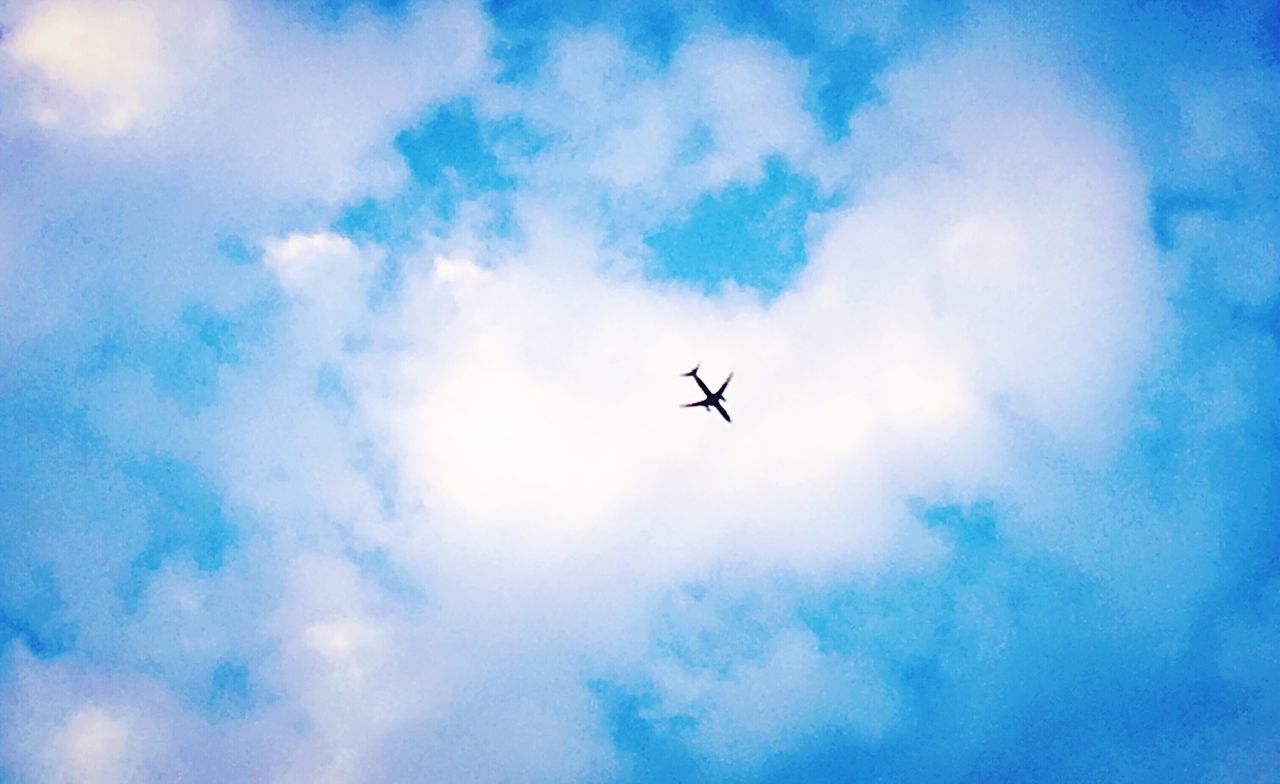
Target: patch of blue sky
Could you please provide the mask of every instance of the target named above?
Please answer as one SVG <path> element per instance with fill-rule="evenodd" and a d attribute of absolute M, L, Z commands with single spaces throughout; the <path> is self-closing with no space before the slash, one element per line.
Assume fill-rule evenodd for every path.
<path fill-rule="evenodd" d="M 1029 551 L 1001 538 L 1002 510 L 992 502 L 934 505 L 921 501 L 914 506 L 918 518 L 949 543 L 952 553 L 942 569 L 811 591 L 800 586 L 774 587 L 791 593 L 796 618 L 816 636 L 823 652 L 870 659 L 884 665 L 901 706 L 887 737 L 872 741 L 835 732 L 815 734 L 790 750 L 772 754 L 764 767 L 742 779 L 755 781 L 932 780 L 1074 780 L 1114 768 L 1119 757 L 1170 775 L 1206 764 L 1205 750 L 1178 744 L 1228 727 L 1257 697 L 1220 676 L 1215 629 L 1219 619 L 1241 599 L 1218 593 L 1194 612 L 1186 644 L 1172 655 L 1119 623 L 1109 593 L 1070 559 Z M 714 585 L 700 587 L 695 598 L 713 615 L 686 629 L 690 639 L 663 649 L 692 664 L 712 665 L 706 646 L 734 648 L 737 659 L 766 647 L 769 628 L 752 609 L 750 597 L 722 597 Z M 614 723 L 618 745 L 639 756 L 664 753 L 658 741 L 670 728 L 644 724 L 644 688 L 600 689 Z M 1236 478 L 1222 472 L 1220 486 L 1240 485 L 1239 535 L 1250 542 L 1274 503 L 1247 497 L 1248 488 L 1275 484 L 1247 474 Z M 1222 554 L 1227 574 L 1251 571 L 1245 550 Z M 1244 459 L 1265 472 L 1275 448 L 1259 445 Z M 1169 519 L 1184 519 L 1196 511 L 1186 507 L 1170 507 Z M 1152 472 L 1147 481 L 1177 484 L 1178 471 L 1163 478 Z M 1252 560 L 1274 559 L 1274 549 L 1262 548 Z M 1142 462 L 1145 448 L 1138 440 L 1131 459 Z M 1191 539 L 1177 546 L 1196 550 L 1204 545 Z M 1135 471 L 1121 460 L 1120 474 Z"/>
<path fill-rule="evenodd" d="M 538 143 L 517 121 L 482 123 L 468 100 L 460 100 L 433 110 L 418 124 L 397 134 L 394 145 L 411 173 L 407 185 L 389 198 L 370 198 L 345 210 L 334 223 L 332 228 L 359 241 L 376 243 L 393 251 L 414 246 L 425 232 L 447 230 L 464 202 L 501 196 L 514 190 L 516 182 L 495 153 L 495 148 L 532 153 Z M 500 197 L 494 206 L 499 208 L 496 223 L 486 227 L 499 237 L 510 231 L 509 215 Z"/>
<path fill-rule="evenodd" d="M 121 473 L 137 481 L 151 501 L 148 511 L 147 544 L 132 561 L 128 580 L 117 588 L 126 609 L 134 609 L 154 574 L 171 559 L 180 558 L 194 564 L 199 571 L 212 572 L 221 568 L 237 540 L 237 530 L 224 511 L 221 493 L 204 479 L 196 467 L 185 462 L 158 456 L 124 463 L 121 467 Z"/>
<path fill-rule="evenodd" d="M 99 382 L 119 370 L 140 371 L 166 397 L 190 413 L 216 400 L 216 372 L 221 364 L 238 361 L 244 322 L 236 322 L 199 305 L 191 305 L 166 333 L 121 325 L 104 333 L 78 361 L 58 364 L 11 362 L 7 370 L 15 382 L 0 388 L 0 439 L 7 445 L 0 452 L 0 639 L 18 639 L 37 656 L 54 655 L 74 648 L 85 609 L 85 578 L 73 564 L 91 563 L 92 574 L 105 579 L 126 607 L 136 603 L 157 569 L 175 557 L 184 558 L 203 570 L 217 570 L 235 539 L 234 529 L 221 510 L 218 492 L 203 481 L 196 467 L 154 455 L 138 455 L 130 444 L 119 445 L 99 430 L 101 423 L 93 412 Z M 63 536 L 76 543 L 71 550 L 54 553 L 42 541 Z M 145 420 L 118 424 L 133 432 L 150 427 Z"/>
<path fill-rule="evenodd" d="M 992 503 L 930 505 L 922 502 L 917 505 L 916 516 L 949 546 L 950 554 L 942 568 L 884 578 L 872 584 L 857 582 L 816 591 L 797 586 L 794 590 L 796 617 L 817 639 L 822 650 L 843 656 L 870 656 L 891 663 L 903 689 L 915 695 L 915 702 L 937 691 L 938 670 L 949 649 L 971 647 L 985 630 L 968 627 L 962 615 L 993 601 L 1001 602 L 1001 611 L 988 613 L 993 620 L 992 632 L 1004 632 L 998 625 L 1018 622 L 1017 617 L 1035 605 L 1054 604 L 1059 610 L 1086 601 L 1088 592 L 1079 584 L 1080 576 L 1045 559 L 1027 560 L 1012 551 L 1001 541 L 997 508 Z M 1045 593 L 1036 602 L 1022 595 L 1022 577 L 1034 574 Z M 987 590 L 996 583 L 1001 590 Z M 966 609 L 965 600 L 976 604 Z"/>
<path fill-rule="evenodd" d="M 916 46 L 927 30 L 930 37 L 940 35 L 960 22 L 964 11 L 958 3 L 924 2 L 888 3 L 886 9 L 870 10 L 862 15 L 867 21 L 850 21 L 844 29 L 833 29 L 820 11 L 759 18 L 756 26 L 758 34 L 777 40 L 805 62 L 809 73 L 804 105 L 817 121 L 830 141 L 848 138 L 850 118 L 856 109 L 879 96 L 874 80 L 906 50 Z M 877 14 L 883 18 L 879 23 L 872 21 Z"/>
<path fill-rule="evenodd" d="M 869 782 L 893 780 L 894 769 L 882 749 L 864 748 L 851 743 L 836 733 L 829 732 L 815 738 L 803 748 L 774 755 L 752 776 L 739 778 L 743 782 L 759 782 L 802 781 L 808 784 L 844 784 L 850 781 Z M 896 775 L 905 776 L 905 780 L 924 780 L 919 776 L 897 771 Z"/>
<path fill-rule="evenodd" d="M 258 263 L 261 257 L 261 251 L 250 246 L 241 236 L 229 234 L 220 238 L 216 245 L 216 250 L 221 258 L 231 263 L 241 266 L 246 266 Z"/>
<path fill-rule="evenodd" d="M 184 557 L 204 571 L 217 570 L 235 541 L 235 529 L 223 513 L 219 493 L 202 480 L 197 469 L 188 464 L 159 457 L 135 457 L 118 452 L 96 432 L 71 385 L 61 394 L 23 402 L 8 394 L 2 401 L 8 414 L 0 429 L 7 445 L 0 463 L 0 520 L 4 520 L 0 533 L 0 615 L 9 634 L 24 637 L 34 652 L 64 649 L 74 638 L 74 624 L 61 613 L 66 610 L 61 583 L 80 579 L 51 563 L 50 554 L 29 538 L 31 531 L 75 532 L 85 552 L 73 557 L 94 559 L 98 572 L 110 575 L 116 592 L 127 605 L 136 601 L 157 569 L 174 556 Z M 105 552 L 90 553 L 99 538 L 107 538 L 122 549 L 115 555 L 131 552 L 128 564 Z"/>
<path fill-rule="evenodd" d="M 322 28 L 341 27 L 343 22 L 354 13 L 369 13 L 392 20 L 401 19 L 412 6 L 411 0 L 272 0 L 277 6 Z"/>
<path fill-rule="evenodd" d="M 104 442 L 89 425 L 81 408 L 68 402 L 47 376 L 37 383 L 17 385 L 0 394 L 0 438 L 6 446 L 0 450 L 0 640 L 21 639 L 36 655 L 55 655 L 75 644 L 76 626 L 64 613 L 67 608 L 63 583 L 70 575 L 54 561 L 43 542 L 52 537 L 91 530 L 97 524 L 85 511 L 90 509 L 124 530 L 137 522 L 127 494 L 109 479 L 105 483 L 92 464 L 107 450 Z M 97 552 L 97 569 L 110 568 L 110 556 Z M 64 553 L 76 561 L 90 553 L 74 548 Z"/>
<path fill-rule="evenodd" d="M 251 712 L 259 702 L 260 696 L 252 678 L 252 671 L 245 661 L 234 658 L 227 658 L 218 662 L 210 674 L 207 698 L 204 708 L 205 715 L 214 721 L 228 721 L 243 718 Z"/>
<path fill-rule="evenodd" d="M 806 91 L 804 106 L 817 120 L 827 138 L 832 141 L 847 137 L 850 131 L 849 122 L 855 109 L 876 96 L 874 77 L 890 62 L 879 46 L 862 37 L 852 37 L 837 46 L 816 51 L 809 58 L 809 80 Z"/>
<path fill-rule="evenodd" d="M 377 495 L 381 512 L 389 517 L 395 515 L 401 490 L 395 468 L 389 461 L 385 454 L 372 439 L 361 438 L 355 446 L 356 453 L 352 465 L 354 469 L 362 473 L 367 479 L 370 487 Z"/>
<path fill-rule="evenodd" d="M 811 77 L 805 103 L 831 139 L 848 135 L 848 118 L 855 107 L 873 96 L 872 79 L 888 63 L 887 46 L 866 34 L 852 34 L 834 38 L 823 27 L 818 14 L 790 12 L 775 4 L 721 2 L 695 13 L 684 13 L 654 4 L 606 4 L 590 0 L 568 4 L 516 1 L 491 3 L 488 8 L 500 34 L 493 53 L 502 66 L 502 81 L 525 84 L 539 74 L 556 31 L 598 25 L 621 36 L 631 50 L 660 67 L 666 66 L 679 46 L 693 36 L 725 30 L 776 42 L 794 55 L 806 58 Z M 912 11 L 924 16 L 939 16 L 943 12 L 926 8 Z"/>
<path fill-rule="evenodd" d="M 340 367 L 331 363 L 323 363 L 316 372 L 315 396 L 334 412 L 344 416 L 350 413 L 354 406 L 354 400 L 344 378 Z"/>
<path fill-rule="evenodd" d="M 240 363 L 245 352 L 267 336 L 270 304 L 264 301 L 249 306 L 234 314 L 221 314 L 204 304 L 196 303 L 187 306 L 166 331 L 145 330 L 124 323 L 104 333 L 86 356 L 79 369 L 81 382 L 91 382 L 104 374 L 123 369 L 143 371 L 160 394 L 177 405 L 185 413 L 192 413 L 215 403 L 219 396 L 219 368 Z"/>
<path fill-rule="evenodd" d="M 500 81 L 518 84 L 527 82 L 535 78 L 546 59 L 557 32 L 598 26 L 622 36 L 632 50 L 660 65 L 665 65 L 688 33 L 688 20 L 674 9 L 655 3 L 609 3 L 598 0 L 571 0 L 567 2 L 550 2 L 546 0 L 494 0 L 485 6 L 498 32 L 493 54 L 501 65 Z"/>
<path fill-rule="evenodd" d="M 415 182 L 428 186 L 448 184 L 454 176 L 473 188 L 496 189 L 511 186 L 511 180 L 501 169 L 499 161 L 492 151 L 492 144 L 485 134 L 492 129 L 482 127 L 469 100 L 458 100 L 435 110 L 418 125 L 400 132 L 395 141 L 395 148 L 405 159 Z"/>
<path fill-rule="evenodd" d="M 658 697 L 650 690 L 625 688 L 605 680 L 597 680 L 590 684 L 592 694 L 605 717 L 605 722 L 620 760 L 621 770 L 618 780 L 633 782 L 676 782 L 705 780 L 704 765 L 691 751 L 682 735 L 696 725 L 695 719 L 679 716 L 661 721 L 653 721 L 649 717 L 658 706 Z"/>
<path fill-rule="evenodd" d="M 1280 5 L 1270 4 L 1265 9 L 1261 23 L 1257 32 L 1258 43 L 1271 63 L 1280 65 Z"/>
<path fill-rule="evenodd" d="M 852 4 L 837 2 L 792 2 L 744 3 L 733 0 L 717 0 L 708 6 L 709 16 L 733 33 L 776 41 L 795 56 L 808 59 L 818 55 L 834 55 L 858 38 L 862 46 L 870 46 L 888 54 L 913 43 L 923 35 L 933 35 L 945 31 L 961 21 L 966 13 L 964 6 L 939 0 L 897 0 Z"/>
<path fill-rule="evenodd" d="M 403 605 L 419 611 L 433 606 L 433 600 L 430 594 L 402 573 L 402 566 L 396 563 L 385 549 L 355 544 L 347 534 L 343 532 L 343 553 L 345 558 L 358 569 L 362 578 L 377 586 L 390 598 Z"/>
<path fill-rule="evenodd" d="M 1150 725 L 1184 687 L 1177 668 L 1166 665 L 1160 683 L 1153 683 L 1153 667 L 1160 666 L 1131 641 L 1109 635 L 1114 619 L 1082 575 L 1040 560 L 1021 561 L 1006 549 L 988 547 L 967 555 L 968 565 L 925 577 L 891 580 L 872 589 L 856 587 L 828 599 L 817 595 L 809 618 L 819 619 L 824 643 L 831 646 L 831 632 L 847 638 L 836 645 L 887 665 L 899 708 L 887 737 L 874 741 L 839 737 L 772 758 L 757 780 L 839 781 L 855 773 L 860 780 L 1027 780 L 1049 775 L 1055 780 L 1072 780 L 1065 773 L 1102 747 L 1120 745 L 1097 735 L 1132 735 L 1136 726 Z"/>
<path fill-rule="evenodd" d="M 819 193 L 816 182 L 792 172 L 782 159 L 775 158 L 766 163 L 764 179 L 753 185 L 733 185 L 718 193 L 704 195 L 675 220 L 649 234 L 645 241 L 654 254 L 654 273 L 657 277 L 689 282 L 711 293 L 728 281 L 772 296 L 782 291 L 805 262 L 808 219 L 833 205 Z"/>
<path fill-rule="evenodd" d="M 1149 220 L 1158 247 L 1165 251 L 1173 249 L 1178 245 L 1177 227 L 1181 220 L 1199 214 L 1227 214 L 1236 212 L 1227 197 L 1202 188 L 1168 187 L 1156 187 L 1152 190 L 1149 209 Z"/>
<path fill-rule="evenodd" d="M 1141 546 L 1162 553 L 1159 559 L 1206 565 L 1212 580 L 1199 611 L 1212 619 L 1230 615 L 1232 606 L 1250 606 L 1266 585 L 1280 576 L 1280 532 L 1274 524 L 1280 484 L 1280 368 L 1273 329 L 1243 320 L 1225 301 L 1212 304 L 1204 299 L 1184 305 L 1184 314 L 1196 316 L 1194 328 L 1183 335 L 1176 360 L 1184 372 L 1148 381 L 1144 390 L 1143 425 L 1116 461 L 1115 475 L 1127 478 L 1135 493 L 1159 510 L 1159 522 L 1149 526 L 1152 541 Z M 1193 575 L 1179 574 L 1160 590 L 1176 597 Z M 1155 562 L 1146 569 L 1154 573 L 1160 568 Z"/>
<path fill-rule="evenodd" d="M 734 664 L 740 660 L 759 660 L 768 653 L 776 620 L 765 606 L 760 591 L 729 592 L 722 589 L 716 581 L 709 580 L 698 584 L 685 586 L 669 598 L 663 624 L 655 638 L 655 649 L 691 668 L 720 677 L 728 676 Z"/>
<path fill-rule="evenodd" d="M 9 642 L 16 640 L 37 657 L 48 658 L 56 656 L 71 648 L 75 640 L 75 628 L 64 616 L 66 606 L 52 571 L 48 566 L 36 565 L 26 569 L 10 568 L 12 564 L 5 564 L 5 569 L 0 574 L 0 649 L 6 648 Z"/>

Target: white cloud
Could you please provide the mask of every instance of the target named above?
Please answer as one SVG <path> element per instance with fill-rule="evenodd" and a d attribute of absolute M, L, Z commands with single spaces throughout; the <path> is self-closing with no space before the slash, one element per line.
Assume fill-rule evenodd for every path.
<path fill-rule="evenodd" d="M 62 664 L 39 662 L 21 650 L 8 656 L 6 664 L 14 669 L 16 687 L 5 697 L 6 731 L 0 738 L 0 752 L 9 768 L 24 781 L 55 782 L 59 784 L 120 784 L 142 780 L 160 780 L 174 760 L 170 745 L 174 737 L 168 721 L 185 722 L 171 698 L 157 684 L 116 672 L 110 677 Z"/>
<path fill-rule="evenodd" d="M 90 707 L 75 713 L 55 736 L 51 756 L 52 767 L 58 770 L 57 778 L 87 784 L 107 784 L 128 781 L 137 777 L 137 763 L 129 759 L 130 728 L 128 723 L 97 708 Z"/>
<path fill-rule="evenodd" d="M 70 131 L 73 138 L 59 141 L 76 148 L 78 134 L 120 137 L 114 147 L 90 146 L 96 156 L 122 156 L 135 165 L 177 166 L 222 189 L 252 188 L 281 197 L 337 202 L 371 191 L 385 192 L 403 179 L 403 164 L 390 148 L 392 136 L 431 103 L 454 96 L 487 70 L 488 22 L 478 8 L 465 2 L 420 6 L 396 26 L 355 11 L 345 17 L 345 35 L 335 35 L 303 25 L 271 6 L 206 0 L 179 4 L 147 0 L 110 3 L 97 0 L 38 0 L 21 4 L 0 20 L 13 28 L 0 45 L 0 64 L 28 105 L 27 120 L 49 131 Z"/>
<path fill-rule="evenodd" d="M 714 147 L 706 157 L 693 163 L 694 176 L 706 190 L 717 189 L 730 181 L 751 181 L 759 178 L 766 156 L 783 155 L 803 170 L 819 140 L 815 124 L 801 105 L 807 75 L 804 65 L 763 43 L 752 41 L 697 39 L 678 50 L 673 67 L 678 105 L 696 108 L 693 123 L 706 123 Z"/>
<path fill-rule="evenodd" d="M 284 286 L 291 291 L 305 291 L 319 289 L 335 289 L 349 293 L 349 286 L 358 281 L 359 276 L 351 274 L 360 268 L 357 249 L 349 239 L 329 232 L 311 234 L 295 233 L 281 239 L 267 241 L 263 263 L 277 275 Z"/>
<path fill-rule="evenodd" d="M 1013 414 L 1083 447 L 1112 435 L 1159 316 L 1150 242 L 1142 226 L 1144 184 L 1105 129 L 1073 114 L 1050 84 L 1028 96 L 1059 122 L 1031 121 L 1028 107 L 1014 102 L 999 118 L 979 109 L 1011 143 L 992 147 L 956 144 L 952 128 L 976 121 L 961 107 L 915 127 L 937 147 L 951 147 L 950 167 L 902 171 L 872 184 L 864 202 L 834 221 L 792 290 L 767 307 L 746 299 L 716 302 L 560 264 L 556 257 L 497 266 L 449 308 L 449 287 L 418 286 L 403 306 L 397 345 L 423 347 L 386 359 L 395 381 L 365 381 L 384 391 L 372 413 L 399 464 L 403 481 L 451 521 L 440 534 L 538 554 L 639 536 L 638 526 L 688 557 L 761 544 L 760 557 L 857 551 L 904 488 L 894 483 L 901 476 L 964 486 L 998 475 L 991 462 Z M 714 357 L 707 374 L 737 372 L 729 397 L 737 419 L 731 427 L 672 407 L 688 393 L 671 366 Z M 562 257 L 601 255 L 590 239 L 569 233 L 555 252 Z M 785 520 L 794 540 L 784 544 L 766 529 L 739 536 L 748 520 Z M 796 520 L 786 514 L 816 498 L 832 498 L 831 505 Z M 875 509 L 863 524 L 842 519 L 841 508 Z M 946 91 L 934 72 L 902 76 Z M 901 98 L 910 107 L 923 98 L 907 89 Z M 653 530 L 654 521 L 673 521 L 671 530 Z"/>
<path fill-rule="evenodd" d="M 569 33 L 555 41 L 546 74 L 526 88 L 489 89 L 482 95 L 488 112 L 498 115 L 517 114 L 535 129 L 550 136 L 550 144 L 528 164 L 512 161 L 531 181 L 531 190 L 545 197 L 561 198 L 585 190 L 590 199 L 601 190 L 617 203 L 614 217 L 628 216 L 628 210 L 677 206 L 705 192 L 715 192 L 732 183 L 755 183 L 763 176 L 765 160 L 771 156 L 783 156 L 794 168 L 808 172 L 822 149 L 820 132 L 802 104 L 807 76 L 805 65 L 771 43 L 722 35 L 699 36 L 684 43 L 662 69 L 607 32 Z"/>
<path fill-rule="evenodd" d="M 150 0 L 26 0 L 0 6 L 0 127 L 8 155 L 1 156 L 0 257 L 0 356 L 7 357 L 53 334 L 103 330 L 115 313 L 135 327 L 154 329 L 197 300 L 225 313 L 252 301 L 265 279 L 245 268 L 234 269 L 217 247 L 228 235 L 250 238 L 323 225 L 351 200 L 394 189 L 408 172 L 393 144 L 396 134 L 440 103 L 461 95 L 489 73 L 489 21 L 477 4 L 464 1 L 413 6 L 395 21 L 354 6 L 328 29 L 314 28 L 279 4 L 200 0 L 186 4 Z"/>
<path fill-rule="evenodd" d="M 1108 126 L 1082 108 L 1047 71 L 998 46 L 984 51 L 958 50 L 937 53 L 922 66 L 891 73 L 884 88 L 898 100 L 856 115 L 852 132 L 876 150 L 905 138 L 916 161 L 929 160 L 932 165 L 907 167 L 868 189 L 869 208 L 834 230 L 828 243 L 833 261 L 859 264 L 878 276 L 896 270 L 902 283 L 929 289 L 934 312 L 973 343 L 979 365 L 973 369 L 994 394 L 1006 396 L 1014 409 L 1046 422 L 1063 438 L 1088 439 L 1113 429 L 1108 406 L 1124 401 L 1113 393 L 1128 387 L 1161 324 L 1161 295 L 1152 241 L 1145 224 L 1145 179 Z M 919 230 L 920 225 L 943 227 L 939 243 L 927 244 L 938 232 Z M 887 261 L 894 257 L 905 259 L 913 271 Z M 815 265 L 827 264 L 820 249 Z M 875 292 L 882 281 L 867 281 Z"/>
<path fill-rule="evenodd" d="M 385 192 L 403 178 L 403 163 L 389 147 L 395 133 L 415 119 L 430 103 L 456 96 L 488 71 L 488 21 L 472 3 L 421 5 L 399 26 L 356 17 L 345 35 L 335 36 L 302 27 L 264 10 L 245 11 L 213 84 L 187 106 L 177 125 L 179 146 L 189 145 L 196 154 L 206 150 L 235 167 L 239 176 L 260 184 L 270 192 L 318 197 L 335 202 L 370 191 Z"/>
<path fill-rule="evenodd" d="M 29 117 L 43 127 L 81 127 L 93 134 L 121 135 L 160 122 L 182 91 L 211 66 L 226 33 L 227 9 L 215 0 L 176 4 L 133 0 L 109 3 L 96 0 L 55 0 L 21 5 L 15 26 L 0 46 L 0 52 L 32 75 L 27 97 Z"/>

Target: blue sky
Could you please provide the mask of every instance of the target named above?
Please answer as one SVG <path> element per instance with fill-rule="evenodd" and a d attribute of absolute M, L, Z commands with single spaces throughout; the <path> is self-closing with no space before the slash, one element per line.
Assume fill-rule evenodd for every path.
<path fill-rule="evenodd" d="M 0 782 L 742 781 L 1273 781 L 1280 752 L 1279 366 L 1280 214 L 1280 13 L 1266 4 L 630 4 L 22 0 L 0 7 L 0 775 Z M 734 374 L 727 401 L 734 423 L 683 408 L 694 386 L 678 374 L 699 361 L 709 382 Z"/>

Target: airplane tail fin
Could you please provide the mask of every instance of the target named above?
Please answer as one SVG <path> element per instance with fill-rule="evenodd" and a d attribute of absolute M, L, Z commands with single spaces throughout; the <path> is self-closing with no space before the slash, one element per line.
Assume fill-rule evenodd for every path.
<path fill-rule="evenodd" d="M 697 372 L 701 366 L 699 362 L 693 369 L 680 375 L 688 377 L 692 376 L 696 376 Z"/>

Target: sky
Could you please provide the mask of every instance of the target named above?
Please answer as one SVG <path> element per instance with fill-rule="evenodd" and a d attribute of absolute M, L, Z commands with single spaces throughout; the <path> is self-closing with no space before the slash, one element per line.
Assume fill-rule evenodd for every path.
<path fill-rule="evenodd" d="M 1280 8 L 1251 2 L 550 3 L 389 0 L 8 0 L 0 5 L 0 782 L 685 782 L 1280 781 L 1280 161 Z M 684 372 L 697 363 L 709 385 L 733 373 L 725 402 L 734 422 L 680 406 L 699 397 Z"/>

